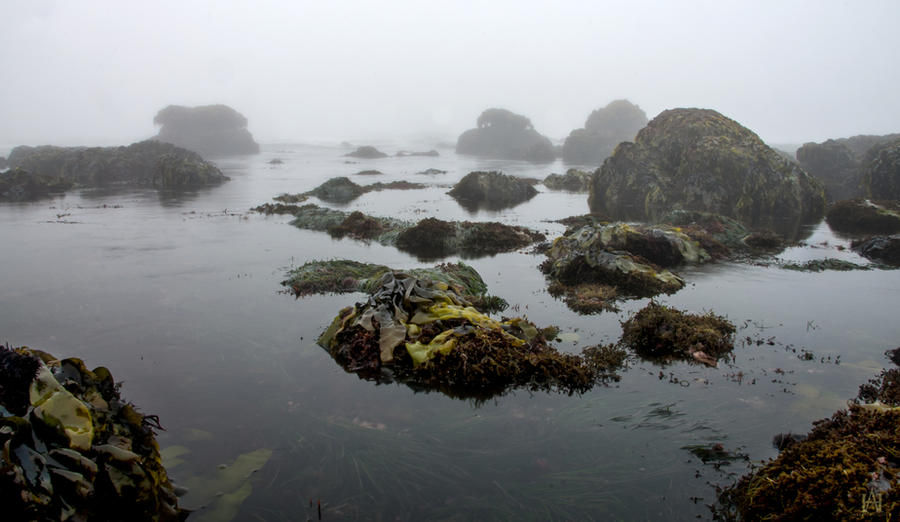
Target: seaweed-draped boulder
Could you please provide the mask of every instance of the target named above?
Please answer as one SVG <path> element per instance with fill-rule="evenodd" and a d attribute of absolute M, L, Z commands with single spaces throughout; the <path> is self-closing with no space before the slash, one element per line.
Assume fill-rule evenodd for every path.
<path fill-rule="evenodd" d="M 26 170 L 35 176 L 41 176 L 69 182 L 75 186 L 86 187 L 119 184 L 148 185 L 161 188 L 172 188 L 216 184 L 228 179 L 216 166 L 204 160 L 199 154 L 168 143 L 147 140 L 126 146 L 114 147 L 94 147 L 20 146 L 13 149 L 9 157 L 10 165 Z"/>
<path fill-rule="evenodd" d="M 572 168 L 563 175 L 552 173 L 547 176 L 543 181 L 544 186 L 551 190 L 561 190 L 571 192 L 588 192 L 590 187 L 591 173 Z"/>
<path fill-rule="evenodd" d="M 868 150 L 861 166 L 860 185 L 866 196 L 874 199 L 895 200 L 900 200 L 900 138 L 890 142 L 879 144 Z"/>
<path fill-rule="evenodd" d="M 706 109 L 671 109 L 663 112 L 638 133 L 634 142 L 623 142 L 592 176 L 589 204 L 592 212 L 607 214 L 615 219 L 655 221 L 673 210 L 692 210 L 710 212 L 734 218 L 751 227 L 770 227 L 793 234 L 800 223 L 822 217 L 825 200 L 822 185 L 795 164 L 791 163 L 765 144 L 755 133 L 715 111 Z"/>
<path fill-rule="evenodd" d="M 157 417 L 142 415 L 120 395 L 119 386 L 106 368 L 88 369 L 80 359 L 72 358 L 60 360 L 42 351 L 0 346 L 0 448 L 0 500 L 5 520 L 118 520 L 171 521 L 184 520 L 188 513 L 178 507 L 175 490 L 163 466 L 153 429 L 160 429 Z"/>
<path fill-rule="evenodd" d="M 511 207 L 527 201 L 537 194 L 537 190 L 530 184 L 520 178 L 493 171 L 489 172 L 477 171 L 465 175 L 448 194 L 458 201 L 461 205 L 470 210 L 476 210 L 480 208 L 499 209 Z"/>
<path fill-rule="evenodd" d="M 803 169 L 821 181 L 825 187 L 826 195 L 831 202 L 850 198 L 866 196 L 865 187 L 860 186 L 864 167 L 871 158 L 868 153 L 872 149 L 889 142 L 895 141 L 900 138 L 900 134 L 880 135 L 860 135 L 847 138 L 831 139 L 821 143 L 806 143 L 797 150 L 797 159 Z"/>
<path fill-rule="evenodd" d="M 456 153 L 500 159 L 523 160 L 538 163 L 554 162 L 556 154 L 550 140 L 536 131 L 528 118 L 504 109 L 492 108 L 484 111 L 477 119 L 477 128 L 467 130 L 458 137 L 456 148 Z"/>
<path fill-rule="evenodd" d="M 259 147 L 246 127 L 248 123 L 247 118 L 232 108 L 220 104 L 192 107 L 170 105 L 159 111 L 154 118 L 154 124 L 162 126 L 155 140 L 173 144 L 196 152 L 204 156 L 214 156 L 248 154 L 255 154 L 259 152 Z"/>
<path fill-rule="evenodd" d="M 57 193 L 64 192 L 72 187 L 73 183 L 71 181 L 52 176 L 36 175 L 20 168 L 17 168 L 0 173 L 0 201 L 13 201 L 30 200 L 45 197 Z"/>
<path fill-rule="evenodd" d="M 584 128 L 573 130 L 565 140 L 562 151 L 563 160 L 568 163 L 595 165 L 599 166 L 608 157 L 612 154 L 615 148 L 620 142 L 633 140 L 637 132 L 648 123 L 646 113 L 637 106 L 626 99 L 612 101 L 606 107 L 592 111 L 587 119 Z"/>

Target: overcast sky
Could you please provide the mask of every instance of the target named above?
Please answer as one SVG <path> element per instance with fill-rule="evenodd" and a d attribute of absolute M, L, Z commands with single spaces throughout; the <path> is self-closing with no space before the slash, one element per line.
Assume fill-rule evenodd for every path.
<path fill-rule="evenodd" d="M 0 144 L 125 144 L 156 134 L 152 116 L 165 105 L 229 104 L 249 118 L 249 128 L 259 142 L 349 140 L 420 135 L 453 141 L 487 107 L 503 107 L 530 117 L 537 130 L 557 140 L 583 124 L 590 111 L 622 97 L 640 105 L 650 118 L 670 107 L 713 108 L 749 127 L 770 143 L 820 141 L 830 137 L 900 132 L 900 1 L 777 1 L 579 2 L 491 1 L 355 1 L 275 2 L 179 1 L 175 2 L 0 0 Z"/>

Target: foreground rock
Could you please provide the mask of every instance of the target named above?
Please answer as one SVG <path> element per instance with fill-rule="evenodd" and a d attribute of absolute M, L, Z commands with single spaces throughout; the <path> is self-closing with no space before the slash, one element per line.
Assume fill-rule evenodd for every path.
<path fill-rule="evenodd" d="M 875 236 L 860 240 L 856 240 L 851 243 L 851 248 L 864 257 L 873 261 L 895 267 L 900 267 L 900 235 L 893 235 L 891 236 Z"/>
<path fill-rule="evenodd" d="M 50 179 L 71 183 L 73 187 L 90 187 L 120 184 L 150 186 L 161 188 L 178 188 L 193 187 L 220 183 L 228 179 L 216 166 L 204 160 L 196 153 L 170 144 L 149 140 L 122 147 L 69 147 L 41 146 L 37 147 L 19 146 L 12 150 L 9 160 L 13 167 L 20 168 L 39 179 Z"/>
<path fill-rule="evenodd" d="M 885 200 L 900 200 L 900 138 L 892 141 L 872 147 L 866 154 L 861 167 L 860 186 L 866 197 Z"/>
<path fill-rule="evenodd" d="M 191 107 L 171 105 L 159 111 L 154 118 L 154 124 L 162 126 L 155 140 L 172 144 L 198 153 L 205 157 L 210 157 L 228 155 L 255 154 L 259 152 L 259 147 L 246 127 L 249 121 L 244 116 L 230 107 L 222 104 Z"/>
<path fill-rule="evenodd" d="M 456 146 L 456 153 L 500 159 L 521 160 L 538 163 L 553 162 L 556 156 L 553 146 L 549 139 L 536 131 L 528 118 L 504 109 L 491 108 L 484 111 L 477 119 L 477 128 L 467 130 L 459 136 Z"/>
<path fill-rule="evenodd" d="M 673 210 L 689 210 L 709 212 L 734 218 L 748 226 L 772 228 L 787 235 L 795 234 L 800 223 L 820 218 L 824 210 L 824 195 L 822 187 L 815 179 L 765 145 L 756 134 L 714 111 L 702 109 L 675 109 L 664 111 L 639 132 L 634 143 L 622 143 L 593 175 L 589 203 L 591 211 L 606 214 L 617 220 L 655 221 Z"/>
<path fill-rule="evenodd" d="M 375 159 L 388 157 L 387 154 L 380 151 L 372 146 L 359 146 L 355 151 L 348 153 L 343 156 L 348 157 L 352 157 L 366 159 Z"/>
<path fill-rule="evenodd" d="M 801 167 L 823 183 L 828 201 L 834 201 L 867 196 L 866 191 L 860 185 L 862 175 L 861 168 L 868 162 L 866 158 L 868 151 L 874 147 L 900 138 L 900 133 L 882 136 L 862 135 L 848 138 L 830 139 L 820 143 L 806 143 L 797 150 L 797 159 Z"/>
<path fill-rule="evenodd" d="M 568 163 L 600 166 L 607 157 L 612 154 L 616 146 L 621 142 L 634 140 L 636 133 L 648 123 L 647 115 L 638 106 L 624 99 L 610 102 L 606 107 L 593 111 L 587 119 L 584 128 L 573 130 L 564 142 L 562 153 L 563 160 Z"/>
<path fill-rule="evenodd" d="M 548 175 L 543 181 L 544 186 L 552 190 L 561 190 L 571 192 L 588 192 L 590 188 L 591 173 L 575 169 L 568 169 L 565 175 L 553 174 Z"/>
<path fill-rule="evenodd" d="M 463 264 L 444 264 L 434 268 L 384 272 L 373 289 L 369 277 L 365 288 L 371 288 L 367 300 L 342 310 L 318 341 L 345 370 L 376 382 L 400 382 L 419 390 L 438 391 L 454 397 L 484 400 L 516 389 L 557 391 L 570 394 L 584 392 L 614 376 L 611 372 L 624 361 L 624 353 L 614 347 L 597 347 L 585 349 L 580 356 L 561 353 L 547 343 L 543 332 L 525 319 L 515 318 L 498 321 L 489 316 L 484 305 L 486 287 L 477 272 Z M 316 270 L 305 270 L 316 277 Z"/>
<path fill-rule="evenodd" d="M 703 315 L 686 313 L 651 301 L 648 305 L 624 323 L 621 342 L 635 350 L 642 357 L 664 363 L 676 360 L 700 363 L 713 367 L 717 366 L 717 361 L 730 355 L 733 350 L 735 327 L 730 321 L 711 312 Z"/>
<path fill-rule="evenodd" d="M 857 199 L 840 201 L 830 206 L 826 215 L 826 220 L 830 228 L 835 231 L 844 233 L 889 234 L 900 232 L 900 204 L 896 201 L 874 201 Z"/>
<path fill-rule="evenodd" d="M 525 180 L 494 171 L 489 172 L 477 171 L 465 175 L 448 194 L 455 199 L 466 209 L 473 211 L 483 208 L 494 210 L 512 207 L 530 199 L 537 194 L 537 190 Z"/>
<path fill-rule="evenodd" d="M 882 372 L 881 376 L 860 387 L 860 393 L 847 410 L 840 410 L 830 418 L 816 421 L 812 429 L 805 437 L 777 435 L 775 439 L 781 454 L 738 480 L 736 484 L 723 489 L 719 494 L 715 511 L 718 519 L 747 521 L 758 520 L 892 520 L 900 516 L 900 460 L 900 370 L 892 368 Z"/>
<path fill-rule="evenodd" d="M 106 368 L 87 369 L 82 361 L 74 358 L 59 360 L 46 353 L 26 348 L 11 349 L 0 345 L 0 445 L 0 498 L 6 520 L 120 520 L 169 521 L 184 520 L 188 513 L 178 508 L 176 494 L 162 464 L 153 429 L 160 427 L 155 416 L 144 416 L 120 397 L 119 388 Z"/>
<path fill-rule="evenodd" d="M 423 260 L 433 260 L 454 255 L 459 255 L 468 258 L 480 257 L 515 250 L 546 239 L 544 235 L 524 227 L 512 226 L 494 222 L 448 222 L 432 218 L 427 218 L 415 223 L 390 218 L 372 217 L 357 211 L 350 213 L 319 207 L 315 205 L 306 205 L 297 208 L 292 225 L 299 228 L 327 232 L 336 238 L 345 237 L 361 240 L 373 240 L 382 244 L 395 246 L 399 249 L 412 254 Z"/>

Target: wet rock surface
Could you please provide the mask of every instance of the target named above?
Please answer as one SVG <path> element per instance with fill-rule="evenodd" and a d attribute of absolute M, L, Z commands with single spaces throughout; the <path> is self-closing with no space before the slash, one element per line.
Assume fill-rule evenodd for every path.
<path fill-rule="evenodd" d="M 5 517 L 11 520 L 135 520 L 160 521 L 184 520 L 188 513 L 178 507 L 175 491 L 162 465 L 153 430 L 161 428 L 156 417 L 142 415 L 120 396 L 119 388 L 106 368 L 87 369 L 82 361 L 74 358 L 59 360 L 46 353 L 26 348 L 0 347 L 0 438 L 3 448 L 0 458 L 0 493 Z"/>
<path fill-rule="evenodd" d="M 502 159 L 521 160 L 538 163 L 551 162 L 555 160 L 556 154 L 550 140 L 536 131 L 528 118 L 504 109 L 491 108 L 484 111 L 477 119 L 477 128 L 467 130 L 459 136 L 456 146 L 456 153 Z"/>
<path fill-rule="evenodd" d="M 382 273 L 376 288 L 371 287 L 371 278 L 365 279 L 364 287 L 370 289 L 368 299 L 341 311 L 318 341 L 346 371 L 377 382 L 400 382 L 422 391 L 438 391 L 453 397 L 483 400 L 520 388 L 531 390 L 553 390 L 570 394 L 583 392 L 615 376 L 612 372 L 624 362 L 624 353 L 612 346 L 587 348 L 579 355 L 561 353 L 547 343 L 543 332 L 523 318 L 496 320 L 487 315 L 485 285 L 476 271 L 465 265 L 451 264 L 428 269 Z"/>
<path fill-rule="evenodd" d="M 206 161 L 198 154 L 171 144 L 149 140 L 122 147 L 67 147 L 45 146 L 34 147 L 20 146 L 13 149 L 10 155 L 10 164 L 42 179 L 54 179 L 71 183 L 73 187 L 89 187 L 119 184 L 134 185 L 146 185 L 160 188 L 173 189 L 218 184 L 228 179 L 216 166 Z"/>
<path fill-rule="evenodd" d="M 352 157 L 366 159 L 375 159 L 388 157 L 388 155 L 372 146 L 359 146 L 355 151 L 348 153 L 343 156 L 348 157 Z"/>
<path fill-rule="evenodd" d="M 74 186 L 72 181 L 52 176 L 36 175 L 20 168 L 16 168 L 0 173 L 0 201 L 21 201 L 32 200 L 50 196 L 54 194 L 62 193 Z"/>
<path fill-rule="evenodd" d="M 590 188 L 591 173 L 575 169 L 569 169 L 564 175 L 556 174 L 549 174 L 543 181 L 544 186 L 552 190 L 562 190 L 572 192 L 588 192 Z"/>
<path fill-rule="evenodd" d="M 324 201 L 332 203 L 347 203 L 357 198 L 363 194 L 374 191 L 391 190 L 409 190 L 426 188 L 426 185 L 404 181 L 397 181 L 386 183 L 379 182 L 368 185 L 358 185 L 346 177 L 336 177 L 328 180 L 319 186 L 312 190 L 301 195 L 304 196 L 314 196 Z"/>
<path fill-rule="evenodd" d="M 465 208 L 473 211 L 482 208 L 495 210 L 512 207 L 529 200 L 537 194 L 537 190 L 529 183 L 518 178 L 494 171 L 487 172 L 477 171 L 465 175 L 448 194 L 455 199 Z"/>
<path fill-rule="evenodd" d="M 155 140 L 168 143 L 196 152 L 205 157 L 211 157 L 227 155 L 254 154 L 259 153 L 259 147 L 246 127 L 248 123 L 247 118 L 229 106 L 219 104 L 193 107 L 171 105 L 159 111 L 154 118 L 154 124 L 162 126 Z"/>
<path fill-rule="evenodd" d="M 733 218 L 750 227 L 769 227 L 788 236 L 795 233 L 801 222 L 819 218 L 824 210 L 824 192 L 819 182 L 764 144 L 755 133 L 714 111 L 703 109 L 674 109 L 664 111 L 639 132 L 634 141 L 621 144 L 593 175 L 589 203 L 592 212 L 600 212 L 619 220 L 656 221 L 673 210 L 688 210 L 709 212 Z"/>
<path fill-rule="evenodd" d="M 621 142 L 633 140 L 637 132 L 648 123 L 647 115 L 638 106 L 624 99 L 610 102 L 606 107 L 593 111 L 587 119 L 584 128 L 573 130 L 565 140 L 562 151 L 562 159 L 568 163 L 600 166 L 607 157 L 612 154 L 616 146 Z"/>
<path fill-rule="evenodd" d="M 826 214 L 826 220 L 830 228 L 835 231 L 845 233 L 890 234 L 900 232 L 900 204 L 896 201 L 875 201 L 857 199 L 840 201 L 830 206 Z"/>
<path fill-rule="evenodd" d="M 900 267 L 900 235 L 894 235 L 890 236 L 876 236 L 851 242 L 851 248 L 861 255 L 873 261 L 894 267 Z"/>

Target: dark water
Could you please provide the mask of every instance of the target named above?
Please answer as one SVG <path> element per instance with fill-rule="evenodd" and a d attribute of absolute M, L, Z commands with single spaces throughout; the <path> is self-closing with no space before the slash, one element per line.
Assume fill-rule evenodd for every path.
<path fill-rule="evenodd" d="M 440 158 L 391 158 L 347 164 L 339 147 L 271 144 L 259 156 L 219 160 L 231 183 L 190 194 L 163 194 L 150 190 L 74 192 L 58 199 L 0 206 L 0 242 L 4 251 L 0 291 L 0 341 L 83 358 L 89 367 L 106 365 L 123 384 L 124 395 L 146 413 L 158 414 L 166 430 L 159 435 L 173 480 L 190 488 L 182 504 L 201 509 L 190 519 L 280 520 L 315 519 L 321 501 L 323 520 L 520 519 L 688 519 L 709 514 L 705 505 L 715 499 L 712 484 L 726 484 L 746 468 L 742 462 L 714 469 L 685 450 L 685 446 L 718 442 L 757 461 L 776 455 L 769 441 L 776 432 L 807 432 L 812 421 L 832 414 L 884 365 L 883 351 L 900 345 L 900 323 L 897 319 L 900 271 L 801 273 L 747 264 L 717 264 L 684 271 L 689 287 L 659 301 L 693 311 L 713 310 L 737 323 L 739 340 L 733 364 L 710 368 L 678 364 L 662 368 L 635 359 L 616 385 L 579 396 L 516 392 L 479 406 L 395 385 L 377 386 L 342 371 L 314 341 L 338 311 L 359 296 L 321 296 L 298 300 L 278 292 L 286 269 L 312 259 L 344 257 L 407 269 L 423 263 L 390 247 L 332 238 L 286 225 L 290 218 L 247 214 L 247 209 L 283 192 L 305 192 L 331 177 L 376 167 L 385 176 L 352 178 L 359 183 L 405 179 L 434 185 L 424 190 L 369 193 L 345 208 L 410 219 L 434 216 L 444 219 L 497 220 L 559 234 L 563 227 L 545 221 L 587 212 L 586 196 L 543 191 L 530 202 L 506 211 L 469 214 L 444 193 L 469 170 L 501 169 L 510 174 L 540 178 L 565 167 L 465 160 L 444 149 Z M 491 290 L 539 325 L 558 324 L 566 336 L 564 351 L 618 339 L 621 322 L 648 301 L 626 302 L 621 313 L 579 317 L 548 295 L 537 267 L 543 258 L 521 252 L 468 261 L 483 275 Z M 810 231 L 809 246 L 785 251 L 783 258 L 802 260 L 829 256 L 859 261 L 822 223 Z M 415 175 L 428 167 L 450 171 L 442 176 Z M 421 149 L 405 144 L 383 144 L 384 150 Z M 285 160 L 283 165 L 267 165 L 273 156 Z M 811 351 L 812 362 L 797 356 Z"/>

